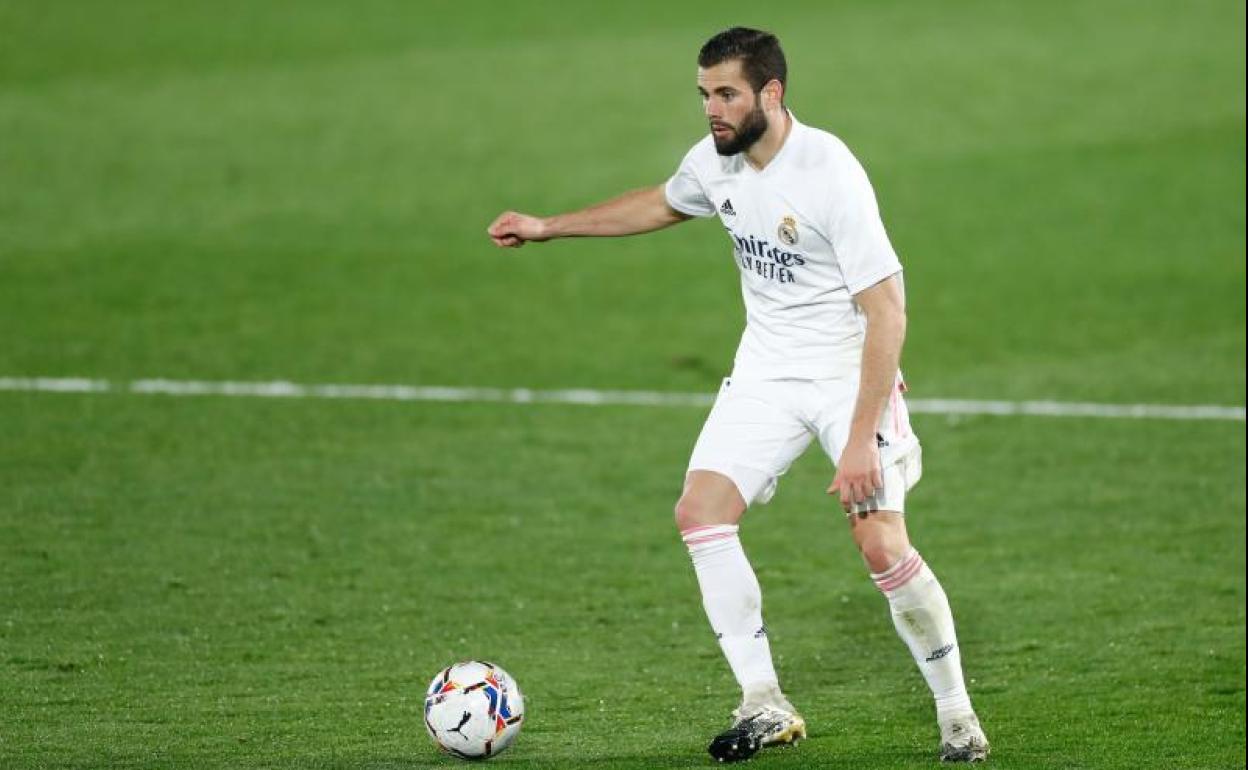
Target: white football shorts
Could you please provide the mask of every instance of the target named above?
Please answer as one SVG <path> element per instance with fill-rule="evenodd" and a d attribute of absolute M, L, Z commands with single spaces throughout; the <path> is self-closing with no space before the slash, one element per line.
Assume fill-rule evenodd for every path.
<path fill-rule="evenodd" d="M 688 470 L 712 470 L 733 480 L 747 505 L 767 503 L 773 496 L 779 479 L 817 436 L 825 453 L 835 465 L 847 443 L 860 380 L 856 371 L 844 378 L 824 380 L 781 380 L 749 381 L 736 378 L 725 379 L 692 453 Z M 921 478 L 921 447 L 910 426 L 903 395 L 904 386 L 899 378 L 878 425 L 877 432 L 884 487 L 854 512 L 882 510 L 904 513 L 905 495 Z"/>

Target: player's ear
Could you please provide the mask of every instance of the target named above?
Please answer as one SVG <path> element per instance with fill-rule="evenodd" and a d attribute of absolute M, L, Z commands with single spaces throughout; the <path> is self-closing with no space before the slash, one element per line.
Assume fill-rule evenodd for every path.
<path fill-rule="evenodd" d="M 764 109 L 773 109 L 778 108 L 782 105 L 783 90 L 783 86 L 778 79 L 772 79 L 765 84 L 763 89 L 764 105 Z"/>

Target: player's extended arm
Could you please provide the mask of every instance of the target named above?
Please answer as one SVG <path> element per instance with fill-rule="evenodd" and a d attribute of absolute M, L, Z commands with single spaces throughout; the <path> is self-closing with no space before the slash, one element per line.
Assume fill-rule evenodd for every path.
<path fill-rule="evenodd" d="M 622 236 L 649 232 L 691 219 L 687 215 L 672 209 L 667 203 L 664 187 L 660 185 L 631 191 L 608 201 L 582 210 L 542 218 L 511 211 L 500 214 L 486 230 L 496 245 L 502 247 L 518 247 L 529 241 L 546 241 L 554 238 L 584 236 Z"/>
<path fill-rule="evenodd" d="M 906 327 L 904 295 L 896 275 L 861 291 L 854 299 L 866 317 L 866 334 L 862 356 L 859 389 L 847 445 L 842 452 L 836 475 L 827 492 L 837 493 L 846 512 L 850 512 L 853 504 L 873 495 L 883 484 L 876 430 L 896 380 Z"/>

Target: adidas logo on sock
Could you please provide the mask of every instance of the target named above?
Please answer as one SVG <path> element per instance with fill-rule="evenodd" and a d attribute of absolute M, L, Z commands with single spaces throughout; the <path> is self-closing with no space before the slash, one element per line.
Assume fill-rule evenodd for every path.
<path fill-rule="evenodd" d="M 735 216 L 735 211 L 731 203 L 730 199 L 726 199 L 719 209 L 722 214 L 729 216 Z"/>

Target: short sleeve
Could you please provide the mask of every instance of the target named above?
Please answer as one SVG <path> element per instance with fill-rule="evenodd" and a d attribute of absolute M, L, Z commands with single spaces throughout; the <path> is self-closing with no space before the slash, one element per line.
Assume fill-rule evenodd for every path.
<path fill-rule="evenodd" d="M 832 191 L 829 232 L 834 252 L 850 294 L 855 295 L 902 270 L 902 266 L 890 242 L 881 219 L 874 191 L 862 166 L 848 149 L 843 149 L 838 163 L 834 165 L 836 177 L 831 185 Z"/>
<path fill-rule="evenodd" d="M 668 204 L 677 211 L 691 216 L 702 217 L 714 216 L 717 212 L 713 202 L 709 200 L 695 170 L 697 145 L 684 158 L 676 172 L 665 184 L 665 194 Z"/>

